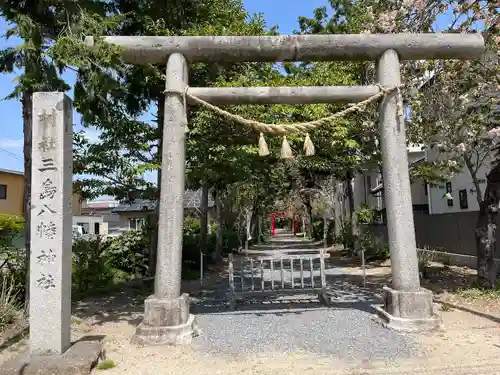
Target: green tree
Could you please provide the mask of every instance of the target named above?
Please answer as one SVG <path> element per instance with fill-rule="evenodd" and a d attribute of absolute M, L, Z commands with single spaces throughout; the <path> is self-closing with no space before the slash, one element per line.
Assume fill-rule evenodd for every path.
<path fill-rule="evenodd" d="M 24 141 L 23 151 L 24 155 L 24 216 L 26 229 L 25 234 L 26 270 L 29 270 L 30 236 L 31 168 L 32 133 L 33 114 L 32 109 L 32 96 L 34 91 L 65 91 L 70 89 L 61 78 L 64 66 L 51 59 L 47 52 L 51 43 L 53 43 L 56 37 L 67 28 L 67 21 L 73 17 L 74 12 L 81 12 L 84 8 L 94 11 L 103 11 L 102 4 L 96 1 L 82 1 L 77 5 L 74 1 L 64 0 L 56 1 L 42 0 L 37 2 L 8 0 L 2 0 L 0 4 L 0 15 L 8 23 L 9 27 L 5 35 L 6 40 L 15 36 L 21 40 L 21 44 L 15 47 L 9 47 L 0 51 L 0 73 L 11 73 L 19 69 L 21 73 L 17 79 L 17 83 L 14 90 L 6 99 L 20 99 L 22 106 L 22 110 Z M 28 289 L 29 281 L 27 276 L 26 284 L 27 288 L 26 298 L 29 297 Z"/>

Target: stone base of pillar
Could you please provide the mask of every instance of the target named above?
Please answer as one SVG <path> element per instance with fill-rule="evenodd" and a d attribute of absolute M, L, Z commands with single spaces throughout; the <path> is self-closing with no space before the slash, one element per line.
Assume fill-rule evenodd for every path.
<path fill-rule="evenodd" d="M 384 286 L 384 306 L 373 306 L 385 327 L 399 331 L 410 332 L 420 332 L 441 329 L 442 325 L 441 319 L 433 310 L 433 299 L 432 292 L 426 289 L 422 288 L 416 291 L 398 291 Z"/>
<path fill-rule="evenodd" d="M 189 309 L 189 294 L 184 294 L 173 300 L 157 298 L 156 296 L 151 296 L 146 299 L 145 304 L 145 311 L 144 318 L 137 328 L 135 334 L 132 338 L 132 343 L 139 345 L 181 345 L 190 344 L 193 337 L 199 335 L 194 315 L 190 314 Z"/>

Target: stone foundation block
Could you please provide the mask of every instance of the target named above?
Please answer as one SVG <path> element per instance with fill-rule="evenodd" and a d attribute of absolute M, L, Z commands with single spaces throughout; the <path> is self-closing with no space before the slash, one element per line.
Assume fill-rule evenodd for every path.
<path fill-rule="evenodd" d="M 102 343 L 99 341 L 78 341 L 71 346 L 63 355 L 37 356 L 22 356 L 5 362 L 0 368 L 0 375 L 60 375 L 88 375 L 97 364 L 99 360 L 103 355 Z"/>
<path fill-rule="evenodd" d="M 198 330 L 196 326 L 195 316 L 190 314 L 187 322 L 183 324 L 175 326 L 147 326 L 144 322 L 140 323 L 136 330 L 136 332 L 131 341 L 133 344 L 140 345 L 186 345 L 191 343 L 193 338 L 198 335 Z"/>
<path fill-rule="evenodd" d="M 433 299 L 432 292 L 423 288 L 415 291 L 398 291 L 384 286 L 384 306 L 378 305 L 374 307 L 378 315 L 382 319 L 383 325 L 394 330 L 412 332 L 434 330 L 442 328 L 442 322 L 439 316 L 434 313 L 433 308 Z"/>
<path fill-rule="evenodd" d="M 190 315 L 189 311 L 190 307 L 190 300 L 188 294 L 184 293 L 180 297 L 171 300 L 159 298 L 153 295 L 148 297 L 145 301 L 145 310 L 143 324 L 147 326 L 151 326 L 155 327 L 162 326 L 178 326 L 184 324 L 188 321 Z"/>
<path fill-rule="evenodd" d="M 132 343 L 139 345 L 182 345 L 191 343 L 193 337 L 199 334 L 196 324 L 194 315 L 191 315 L 189 311 L 189 304 L 190 300 L 188 294 L 184 294 L 175 299 L 164 299 L 153 296 L 148 297 L 145 302 L 145 312 L 143 321 L 138 326 L 135 334 L 132 339 Z"/>
<path fill-rule="evenodd" d="M 424 319 L 433 316 L 433 295 L 429 290 L 422 288 L 416 291 L 412 291 L 408 292 L 395 290 L 387 287 L 383 287 L 384 297 L 384 309 L 390 314 L 395 317 L 402 318 L 409 318 Z"/>

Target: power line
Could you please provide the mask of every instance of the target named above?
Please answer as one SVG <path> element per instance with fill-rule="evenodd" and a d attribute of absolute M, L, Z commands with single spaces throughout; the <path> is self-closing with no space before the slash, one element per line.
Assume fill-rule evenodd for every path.
<path fill-rule="evenodd" d="M 0 147 L 0 152 L 3 152 L 8 155 L 21 161 L 24 161 L 24 158 L 21 157 L 5 149 L 1 148 Z"/>

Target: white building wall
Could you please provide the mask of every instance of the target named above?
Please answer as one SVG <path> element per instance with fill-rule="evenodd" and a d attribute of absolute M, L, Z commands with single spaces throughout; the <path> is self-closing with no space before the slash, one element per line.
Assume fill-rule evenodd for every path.
<path fill-rule="evenodd" d="M 428 204 L 428 196 L 426 193 L 426 188 L 425 184 L 419 181 L 416 181 L 411 183 L 411 188 L 412 204 L 415 205 L 423 205 Z"/>
<path fill-rule="evenodd" d="M 354 195 L 355 199 L 355 206 L 357 207 L 361 204 L 367 204 L 376 209 L 382 209 L 386 206 L 384 204 L 383 191 L 376 196 L 372 195 L 370 191 L 382 182 L 382 177 L 376 165 L 372 165 L 366 167 L 362 174 L 357 174 L 355 178 L 355 191 Z M 411 184 L 412 200 L 412 204 L 417 205 L 423 205 L 428 204 L 428 199 L 425 186 L 422 182 L 416 181 Z M 421 146 L 413 146 L 408 148 L 408 162 L 411 164 L 425 157 L 425 151 L 423 151 Z"/>
<path fill-rule="evenodd" d="M 85 230 L 85 234 L 94 235 L 108 235 L 108 228 L 107 223 L 104 223 L 102 216 L 73 216 L 72 220 L 73 222 L 73 226 L 78 226 L 76 225 L 82 226 Z M 98 223 L 99 233 L 96 233 L 96 225 Z"/>
<path fill-rule="evenodd" d="M 356 208 L 362 204 L 366 204 L 376 209 L 383 209 L 383 198 L 375 196 L 371 193 L 371 190 L 378 186 L 381 181 L 381 176 L 378 170 L 377 166 L 367 166 L 363 172 L 356 175 L 354 182 L 354 203 Z"/>
<path fill-rule="evenodd" d="M 453 199 L 450 206 L 447 199 L 444 196 L 447 192 L 446 182 L 437 186 L 429 186 L 429 205 L 431 214 L 438 214 L 459 212 L 476 211 L 480 210 L 477 201 L 476 190 L 469 171 L 465 166 L 461 172 L 455 175 L 449 182 L 451 185 L 451 194 Z M 486 187 L 486 175 L 489 170 L 490 160 L 487 160 L 479 170 L 477 174 L 480 181 L 481 192 L 483 195 Z M 429 161 L 435 161 L 438 156 L 434 150 L 428 150 L 427 155 Z M 465 191 L 466 199 L 466 207 L 460 204 L 460 196 L 461 192 Z"/>

